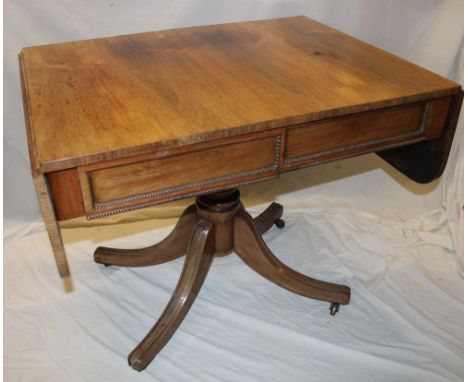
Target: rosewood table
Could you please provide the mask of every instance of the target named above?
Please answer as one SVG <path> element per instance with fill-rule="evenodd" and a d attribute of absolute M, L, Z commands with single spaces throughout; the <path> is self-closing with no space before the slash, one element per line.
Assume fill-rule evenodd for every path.
<path fill-rule="evenodd" d="M 104 265 L 133 266 L 155 265 L 186 255 L 180 280 L 166 309 L 149 333 L 129 356 L 129 364 L 138 371 L 144 369 L 169 340 L 186 315 L 202 285 L 214 256 L 236 252 L 248 266 L 273 283 L 306 297 L 331 302 L 331 315 L 350 300 L 350 289 L 346 286 L 316 280 L 290 269 L 271 253 L 261 235 L 273 225 L 283 227 L 282 206 L 275 203 L 254 220 L 246 211 L 239 198 L 239 186 L 278 177 L 281 173 L 373 151 L 416 182 L 429 182 L 440 175 L 446 163 L 463 97 L 460 86 L 431 72 L 305 17 L 286 18 L 153 32 L 25 48 L 19 56 L 25 115 L 32 173 L 59 273 L 63 277 L 69 274 L 58 222 L 83 215 L 91 219 L 184 198 L 196 196 L 196 202 L 186 209 L 171 234 L 161 242 L 148 248 L 128 250 L 99 247 L 94 254 L 95 261 Z"/>

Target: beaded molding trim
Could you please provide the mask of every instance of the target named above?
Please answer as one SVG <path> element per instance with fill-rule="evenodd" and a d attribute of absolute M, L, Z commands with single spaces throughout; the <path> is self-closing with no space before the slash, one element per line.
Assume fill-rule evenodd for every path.
<path fill-rule="evenodd" d="M 229 185 L 207 189 L 202 191 L 192 192 L 187 194 L 179 195 L 153 201 L 130 206 L 123 207 L 111 210 L 93 213 L 86 216 L 87 220 L 91 220 L 116 214 L 131 211 L 142 208 L 159 205 L 167 202 L 174 201 L 186 198 L 200 195 L 207 194 L 214 192 L 222 191 L 230 189 L 234 187 L 238 187 L 256 183 L 261 181 L 270 180 L 278 177 L 278 175 L 272 175 L 260 179 L 256 179 L 243 182 L 233 185 Z"/>
<path fill-rule="evenodd" d="M 279 167 L 281 144 L 281 135 L 275 136 L 275 155 L 273 164 L 267 167 L 261 168 L 204 180 L 202 181 L 186 184 L 150 192 L 117 199 L 98 203 L 94 203 L 94 208 L 99 209 L 117 206 L 123 204 L 141 200 L 149 199 L 155 197 L 183 191 L 198 187 L 202 187 L 221 182 L 230 181 L 237 179 L 271 172 L 277 170 Z M 123 212 L 176 200 L 191 196 L 224 190 L 237 185 L 231 185 L 194 192 L 178 196 L 169 197 L 153 202 L 142 203 L 134 206 L 124 207 L 109 211 L 98 212 L 93 214 L 87 215 L 87 219 L 93 219 L 97 217 L 108 216 L 117 213 Z M 243 185 L 256 182 L 256 181 L 243 182 L 238 185 Z M 260 180 L 269 179 L 273 177 L 267 177 Z"/>
<path fill-rule="evenodd" d="M 316 161 L 303 163 L 297 166 L 291 167 L 284 167 L 282 171 L 285 173 L 318 165 L 327 163 L 334 160 L 336 158 L 333 156 L 325 156 L 320 158 L 320 159 Z M 348 159 L 357 156 L 365 154 L 365 152 L 361 152 L 357 154 L 355 153 L 349 153 L 344 155 L 340 155 L 338 159 L 342 160 L 343 159 Z M 417 136 L 416 138 L 404 142 L 404 144 L 411 144 L 420 142 L 426 140 L 426 138 Z M 385 146 L 384 150 L 390 149 L 401 146 L 403 143 L 397 143 Z M 369 147 L 369 151 L 367 151 L 367 154 L 375 152 L 376 151 L 370 150 L 374 147 Z"/>
<path fill-rule="evenodd" d="M 425 105 L 424 109 L 420 124 L 417 130 L 405 133 L 401 133 L 392 137 L 382 138 L 348 146 L 324 151 L 316 153 L 312 153 L 297 157 L 287 158 L 283 161 L 286 165 L 295 163 L 316 158 L 327 157 L 333 157 L 335 154 L 352 149 L 357 148 L 369 146 L 369 147 L 378 146 L 385 143 L 393 141 L 397 141 L 401 139 L 406 138 L 416 137 L 420 135 L 424 131 L 430 104 L 429 102 Z"/>

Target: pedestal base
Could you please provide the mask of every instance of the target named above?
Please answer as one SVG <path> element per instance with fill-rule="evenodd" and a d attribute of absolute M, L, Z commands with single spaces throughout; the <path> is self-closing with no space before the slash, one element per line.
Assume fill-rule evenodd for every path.
<path fill-rule="evenodd" d="M 159 319 L 139 345 L 130 353 L 128 360 L 131 367 L 139 371 L 144 370 L 169 340 L 180 325 L 196 297 L 205 279 L 214 256 L 225 255 L 234 251 L 250 267 L 265 278 L 278 285 L 293 292 L 310 298 L 331 302 L 330 312 L 333 316 L 338 310 L 340 304 L 348 304 L 350 299 L 350 290 L 347 286 L 320 281 L 306 276 L 295 271 L 284 264 L 273 255 L 260 236 L 275 224 L 280 228 L 285 225 L 281 218 L 283 207 L 274 202 L 260 215 L 254 219 L 245 211 L 240 201 L 239 189 L 235 189 L 197 197 L 196 204 L 187 207 L 174 229 L 164 240 L 150 247 L 135 250 L 100 247 L 95 250 L 94 257 L 95 261 L 102 264 L 134 267 L 160 264 L 186 255 L 184 266 L 178 283 L 169 303 Z"/>

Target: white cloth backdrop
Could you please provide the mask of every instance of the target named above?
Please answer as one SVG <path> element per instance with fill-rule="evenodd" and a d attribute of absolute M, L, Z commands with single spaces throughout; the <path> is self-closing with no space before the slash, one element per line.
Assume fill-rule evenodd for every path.
<path fill-rule="evenodd" d="M 444 177 L 428 185 L 418 185 L 401 176 L 373 154 L 284 175 L 278 180 L 247 187 L 242 191 L 246 206 L 257 213 L 273 199 L 285 204 L 287 227 L 281 231 L 274 229 L 266 235 L 266 241 L 282 260 L 307 275 L 349 284 L 353 290 L 352 301 L 334 318 L 329 318 L 326 304 L 298 297 L 280 289 L 253 274 L 234 256 L 217 259 L 194 307 L 170 343 L 146 371 L 138 374 L 127 368 L 125 357 L 162 311 L 177 280 L 183 260 L 151 268 L 133 270 L 97 267 L 90 256 L 95 246 L 104 243 L 119 246 L 137 246 L 156 241 L 167 233 L 186 201 L 120 216 L 87 225 L 82 218 L 69 223 L 63 231 L 73 275 L 73 285 L 64 286 L 57 276 L 30 177 L 16 54 L 25 46 L 196 25 L 304 14 L 459 82 L 463 81 L 463 2 L 426 0 L 400 1 L 369 0 L 343 1 L 206 0 L 186 1 L 45 1 L 5 0 L 4 7 L 4 153 L 5 376 L 7 381 L 126 381 L 130 380 L 193 381 L 322 381 L 333 380 L 364 381 L 448 381 L 461 380 L 463 375 L 463 127 L 460 123 Z"/>

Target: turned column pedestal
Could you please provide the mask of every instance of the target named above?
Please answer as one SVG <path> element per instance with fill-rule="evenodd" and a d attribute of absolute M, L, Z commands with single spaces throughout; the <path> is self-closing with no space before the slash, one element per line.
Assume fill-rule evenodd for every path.
<path fill-rule="evenodd" d="M 94 254 L 95 261 L 101 264 L 134 267 L 154 265 L 173 260 L 186 254 L 184 266 L 178 283 L 170 301 L 159 319 L 146 336 L 129 355 L 128 360 L 131 367 L 139 371 L 143 370 L 153 359 L 169 340 L 180 325 L 196 297 L 205 279 L 214 256 L 226 255 L 234 251 L 252 269 L 270 281 L 293 292 L 310 298 L 330 302 L 330 314 L 335 315 L 341 304 L 348 304 L 350 299 L 350 287 L 321 281 L 306 276 L 295 271 L 284 264 L 271 253 L 261 236 L 274 225 L 283 228 L 284 222 L 280 219 L 284 208 L 279 204 L 273 203 L 260 215 L 254 219 L 245 211 L 240 200 L 240 193 L 238 189 L 234 189 L 197 197 L 195 204 L 186 208 L 172 232 L 162 241 L 150 247 L 139 249 L 117 249 L 102 247 L 97 248 Z"/>

